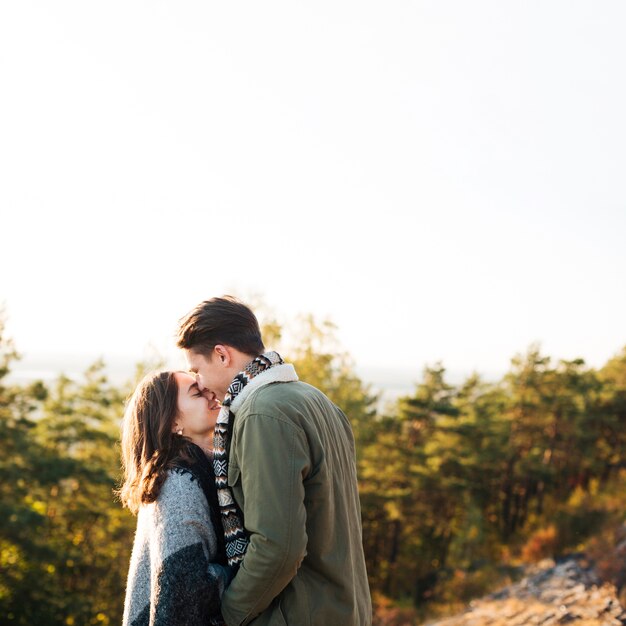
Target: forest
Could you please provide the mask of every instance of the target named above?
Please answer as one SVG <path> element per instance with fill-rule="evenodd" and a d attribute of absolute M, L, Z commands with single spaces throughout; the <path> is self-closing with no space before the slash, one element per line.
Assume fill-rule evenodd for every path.
<path fill-rule="evenodd" d="M 294 364 L 300 378 L 322 389 L 350 418 L 356 438 L 365 550 L 377 624 L 415 623 L 457 610 L 473 598 L 515 577 L 519 565 L 584 549 L 601 555 L 626 517 L 626 347 L 600 368 L 589 367 L 583 359 L 559 360 L 544 354 L 536 345 L 511 358 L 509 371 L 498 381 L 486 381 L 474 373 L 458 385 L 449 384 L 443 363 L 416 368 L 414 392 L 387 405 L 356 374 L 353 359 L 338 347 L 332 323 L 303 316 L 293 346 L 281 356 Z M 60 374 L 53 383 L 11 384 L 10 371 L 19 354 L 0 319 L 0 598 L 0 624 L 103 625 L 120 624 L 135 518 L 118 503 L 113 493 L 120 479 L 119 428 L 125 402 L 138 378 L 160 363 L 138 363 L 135 379 L 118 386 L 108 380 L 105 362 L 95 361 L 78 380 Z M 274 320 L 263 327 L 266 346 L 277 345 L 284 329 Z"/>

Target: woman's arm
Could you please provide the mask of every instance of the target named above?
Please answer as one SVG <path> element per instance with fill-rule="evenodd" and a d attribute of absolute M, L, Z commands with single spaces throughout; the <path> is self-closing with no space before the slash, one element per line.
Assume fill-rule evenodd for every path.
<path fill-rule="evenodd" d="M 199 484 L 190 474 L 171 471 L 164 484 L 154 509 L 154 532 L 151 537 L 151 568 L 150 617 L 149 626 L 196 626 L 223 623 L 220 611 L 220 601 L 227 579 L 227 570 L 213 561 L 216 551 L 215 531 L 212 526 L 207 501 Z"/>

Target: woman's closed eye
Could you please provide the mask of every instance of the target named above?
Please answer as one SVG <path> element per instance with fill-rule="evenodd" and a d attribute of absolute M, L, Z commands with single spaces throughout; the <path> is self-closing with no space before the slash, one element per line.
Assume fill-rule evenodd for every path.
<path fill-rule="evenodd" d="M 199 397 L 203 396 L 203 392 L 198 387 L 197 383 L 194 383 L 194 384 L 190 386 L 189 390 L 193 398 L 194 397 Z"/>

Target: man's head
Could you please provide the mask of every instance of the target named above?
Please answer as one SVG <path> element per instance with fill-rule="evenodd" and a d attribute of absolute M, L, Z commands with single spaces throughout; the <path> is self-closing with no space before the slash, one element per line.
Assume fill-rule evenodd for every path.
<path fill-rule="evenodd" d="M 203 301 L 180 321 L 177 338 L 177 345 L 184 350 L 190 371 L 196 374 L 199 386 L 211 393 L 218 399 L 222 401 L 234 376 L 252 359 L 265 351 L 258 322 L 254 314 L 250 308 L 230 295 Z"/>

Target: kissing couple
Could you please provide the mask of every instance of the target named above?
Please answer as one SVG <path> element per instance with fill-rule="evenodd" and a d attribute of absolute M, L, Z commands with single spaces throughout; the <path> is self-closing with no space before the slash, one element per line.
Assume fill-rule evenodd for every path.
<path fill-rule="evenodd" d="M 245 303 L 226 295 L 201 302 L 178 323 L 177 346 L 183 350 L 188 367 L 187 372 L 165 371 L 149 374 L 140 382 L 126 406 L 121 435 L 123 479 L 119 494 L 122 503 L 138 517 L 126 588 L 123 626 L 246 626 L 370 626 L 372 610 L 363 550 L 354 439 L 348 417 L 318 389 L 299 380 L 294 367 L 264 345 L 256 316 Z"/>

